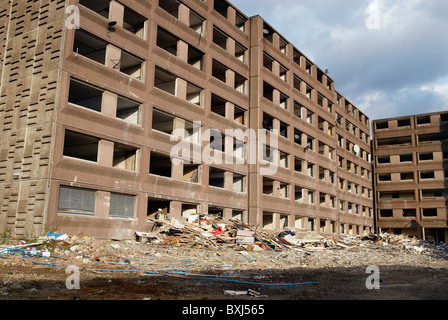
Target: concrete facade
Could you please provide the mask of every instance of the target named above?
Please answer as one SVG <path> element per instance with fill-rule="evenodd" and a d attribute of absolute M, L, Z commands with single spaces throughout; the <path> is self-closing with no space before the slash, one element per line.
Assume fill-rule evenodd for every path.
<path fill-rule="evenodd" d="M 187 217 L 193 213 L 221 213 L 225 219 L 237 218 L 264 229 L 279 229 L 286 227 L 308 228 L 326 234 L 359 234 L 373 230 L 373 196 L 369 128 L 369 119 L 338 92 L 332 79 L 259 16 L 249 18 L 228 2 L 220 0 L 160 0 L 36 1 L 31 4 L 17 0 L 1 0 L 0 6 L 0 68 L 0 196 L 0 229 L 19 235 L 38 235 L 52 229 L 71 235 L 82 233 L 89 236 L 120 239 L 132 238 L 135 231 L 149 231 L 153 224 L 146 218 L 154 216 L 158 208 L 173 217 Z M 79 28 L 73 28 L 71 24 L 79 11 Z M 172 153 L 187 141 L 188 153 L 185 149 Z"/>
<path fill-rule="evenodd" d="M 373 129 L 375 164 L 375 177 L 377 210 L 376 211 L 378 227 L 382 230 L 403 233 L 434 241 L 446 241 L 448 237 L 448 189 L 448 112 L 440 112 L 377 120 L 373 121 Z"/>

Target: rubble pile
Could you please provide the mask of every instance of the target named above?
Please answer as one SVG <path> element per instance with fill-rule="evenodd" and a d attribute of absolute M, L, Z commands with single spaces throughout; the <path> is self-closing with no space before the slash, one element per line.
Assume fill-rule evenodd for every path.
<path fill-rule="evenodd" d="M 326 236 L 307 230 L 289 228 L 279 231 L 260 230 L 237 220 L 224 220 L 218 216 L 208 215 L 198 215 L 196 219 L 185 219 L 153 220 L 154 226 L 151 232 L 136 232 L 134 240 L 115 240 L 95 239 L 81 235 L 70 237 L 64 234 L 51 233 L 38 239 L 27 239 L 31 242 L 11 238 L 0 243 L 0 264 L 7 265 L 13 263 L 25 265 L 35 264 L 56 266 L 77 265 L 93 271 L 114 268 L 151 271 L 170 270 L 201 270 L 208 268 L 225 270 L 250 269 L 254 270 L 271 269 L 342 267 L 374 265 L 409 265 L 442 268 L 446 268 L 448 257 L 448 243 L 430 243 L 403 235 L 381 234 Z"/>

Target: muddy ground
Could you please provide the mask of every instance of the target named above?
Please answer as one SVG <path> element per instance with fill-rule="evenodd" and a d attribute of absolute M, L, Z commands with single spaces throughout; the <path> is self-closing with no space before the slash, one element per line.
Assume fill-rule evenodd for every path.
<path fill-rule="evenodd" d="M 0 255 L 0 300 L 192 300 L 236 300 L 257 301 L 288 300 L 448 300 L 448 251 L 446 246 L 404 242 L 389 244 L 359 243 L 349 248 L 320 248 L 299 252 L 293 250 L 284 252 L 266 251 L 247 252 L 224 247 L 210 248 L 189 246 L 144 244 L 134 241 L 111 241 L 80 238 L 66 241 L 52 241 L 36 248 L 45 248 L 51 252 L 51 257 L 34 256 L 18 254 Z M 366 282 L 372 284 L 372 274 L 366 272 L 367 266 L 378 266 L 379 274 L 375 275 L 380 289 L 367 289 Z M 79 288 L 76 288 L 76 272 L 67 272 L 67 266 L 75 266 L 79 272 Z M 253 290 L 252 294 L 232 296 L 227 291 L 244 291 Z"/>

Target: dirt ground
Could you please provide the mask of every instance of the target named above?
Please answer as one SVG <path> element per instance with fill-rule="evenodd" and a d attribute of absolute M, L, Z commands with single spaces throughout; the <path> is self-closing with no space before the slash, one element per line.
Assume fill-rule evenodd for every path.
<path fill-rule="evenodd" d="M 209 248 L 174 245 L 144 244 L 134 241 L 111 241 L 79 238 L 66 241 L 52 241 L 37 248 L 41 249 L 45 246 L 51 253 L 50 257 L 33 256 L 20 254 L 0 255 L 0 300 L 191 300 L 195 301 L 214 300 L 236 300 L 257 301 L 280 300 L 448 300 L 448 253 L 447 246 L 413 243 L 380 244 L 364 243 L 347 248 L 325 248 L 304 252 L 292 251 L 238 251 L 233 248 Z M 366 270 L 368 266 L 378 266 L 377 278 L 380 289 L 367 289 L 366 282 L 372 274 Z M 68 266 L 75 266 L 79 272 L 79 288 L 73 288 L 75 272 L 66 271 Z M 251 289 L 252 293 L 240 294 Z M 228 295 L 236 292 L 241 295 Z"/>

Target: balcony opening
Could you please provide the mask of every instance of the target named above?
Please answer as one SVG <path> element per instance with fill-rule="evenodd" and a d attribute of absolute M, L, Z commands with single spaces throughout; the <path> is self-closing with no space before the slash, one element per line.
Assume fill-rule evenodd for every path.
<path fill-rule="evenodd" d="M 385 218 L 392 218 L 393 216 L 393 210 L 391 209 L 384 209 L 380 210 L 380 217 Z"/>
<path fill-rule="evenodd" d="M 303 92 L 301 90 L 301 85 L 303 82 L 303 80 L 297 76 L 295 74 L 293 77 L 293 87 L 299 91 L 299 92 Z"/>
<path fill-rule="evenodd" d="M 123 24 L 123 28 L 130 32 L 138 37 L 143 39 L 145 36 L 145 26 L 147 19 L 147 18 L 143 16 L 131 9 L 127 7 L 124 8 Z"/>
<path fill-rule="evenodd" d="M 204 27 L 204 23 L 205 19 L 190 9 L 189 22 L 189 27 L 196 32 L 201 35 L 203 35 Z"/>
<path fill-rule="evenodd" d="M 301 57 L 303 57 L 303 56 L 298 50 L 294 48 L 293 51 L 293 60 L 296 64 L 300 66 L 301 64 Z"/>
<path fill-rule="evenodd" d="M 286 95 L 280 92 L 280 107 L 285 110 L 288 110 L 288 103 L 289 97 Z"/>
<path fill-rule="evenodd" d="M 263 35 L 264 39 L 265 39 L 271 43 L 273 43 L 273 37 L 274 31 L 268 24 L 264 23 L 263 26 Z"/>
<path fill-rule="evenodd" d="M 271 116 L 265 113 L 263 115 L 263 122 L 262 124 L 264 129 L 268 131 L 274 130 L 273 129 L 273 122 L 274 118 Z"/>
<path fill-rule="evenodd" d="M 215 27 L 213 27 L 213 43 L 214 43 L 225 50 L 227 50 L 227 43 L 229 36 L 217 28 Z"/>
<path fill-rule="evenodd" d="M 436 189 L 434 190 L 422 190 L 422 199 L 429 200 L 442 200 L 446 198 L 447 196 L 447 195 L 446 191 L 444 196 L 444 190 L 440 189 Z"/>
<path fill-rule="evenodd" d="M 129 123 L 138 124 L 139 122 L 140 103 L 136 102 L 120 96 L 118 96 L 117 101 L 117 106 L 116 117 Z"/>
<path fill-rule="evenodd" d="M 155 152 L 151 152 L 150 159 L 150 167 L 149 172 L 150 174 L 160 176 L 172 178 L 172 162 L 170 157 L 171 156 L 160 153 Z"/>
<path fill-rule="evenodd" d="M 236 22 L 235 24 L 237 28 L 243 32 L 246 32 L 246 22 L 249 20 L 246 18 L 241 14 L 237 12 L 236 17 Z"/>
<path fill-rule="evenodd" d="M 313 65 L 307 58 L 305 64 L 305 69 L 308 74 L 312 75 L 312 67 Z"/>
<path fill-rule="evenodd" d="M 233 191 L 238 192 L 244 192 L 244 176 L 239 174 L 234 173 L 233 176 Z"/>
<path fill-rule="evenodd" d="M 432 134 L 418 135 L 418 140 L 419 144 L 423 144 L 440 143 L 444 140 L 446 140 L 448 139 L 446 133 L 445 134 L 439 133 L 441 134 Z"/>
<path fill-rule="evenodd" d="M 171 201 L 157 198 L 148 198 L 147 205 L 147 217 L 155 219 L 158 212 L 158 209 L 161 209 L 165 216 L 169 213 L 170 213 L 170 207 Z"/>
<path fill-rule="evenodd" d="M 289 154 L 282 152 L 280 152 L 279 163 L 279 165 L 280 167 L 288 169 L 289 167 Z"/>
<path fill-rule="evenodd" d="M 416 209 L 402 209 L 402 217 L 407 218 L 415 218 L 416 216 Z"/>
<path fill-rule="evenodd" d="M 316 198 L 315 193 L 317 193 L 313 190 L 308 190 L 308 203 L 313 204 L 317 203 L 316 202 Z"/>
<path fill-rule="evenodd" d="M 266 177 L 263 177 L 263 194 L 268 195 L 274 195 L 274 185 L 273 187 L 274 180 Z"/>
<path fill-rule="evenodd" d="M 299 173 L 303 173 L 303 161 L 305 161 L 299 158 L 295 157 L 294 160 L 294 170 Z"/>
<path fill-rule="evenodd" d="M 187 63 L 199 70 L 203 70 L 203 65 L 204 53 L 201 51 L 190 45 L 188 45 L 188 54 Z"/>
<path fill-rule="evenodd" d="M 288 139 L 288 130 L 289 126 L 285 123 L 284 122 L 280 122 L 280 124 L 279 135 L 287 139 Z"/>
<path fill-rule="evenodd" d="M 246 92 L 246 87 L 247 79 L 243 76 L 235 72 L 235 76 L 234 89 L 241 93 L 245 94 Z"/>
<path fill-rule="evenodd" d="M 313 100 L 313 95 L 314 89 L 310 86 L 307 83 L 306 88 L 306 93 L 305 93 L 308 99 L 309 98 L 311 100 Z"/>
<path fill-rule="evenodd" d="M 234 121 L 240 124 L 245 125 L 246 123 L 245 118 L 246 120 L 246 110 L 243 109 L 237 106 L 234 106 Z"/>
<path fill-rule="evenodd" d="M 376 122 L 376 129 L 379 130 L 387 129 L 389 128 L 389 124 L 386 120 L 385 122 Z"/>
<path fill-rule="evenodd" d="M 167 113 L 154 108 L 153 110 L 152 125 L 152 129 L 155 130 L 166 133 L 171 135 L 173 131 L 174 127 L 173 128 L 174 122 L 175 117 Z"/>
<path fill-rule="evenodd" d="M 203 105 L 202 104 L 202 95 L 203 89 L 189 82 L 187 82 L 187 94 L 186 99 L 189 103 L 199 106 Z"/>
<path fill-rule="evenodd" d="M 414 181 L 414 173 L 412 172 L 403 172 L 401 173 L 400 174 L 400 180 L 403 181 Z"/>
<path fill-rule="evenodd" d="M 384 156 L 378 156 L 377 159 L 377 163 L 380 164 L 389 164 L 391 162 L 390 157 L 391 156 L 386 155 Z"/>
<path fill-rule="evenodd" d="M 326 181 L 326 177 L 325 172 L 326 172 L 325 168 L 319 167 L 319 179 L 322 181 Z"/>
<path fill-rule="evenodd" d="M 392 181 L 391 176 L 391 174 L 378 174 L 378 181 L 383 182 L 387 182 Z"/>
<path fill-rule="evenodd" d="M 288 42 L 282 38 L 280 38 L 279 41 L 279 50 L 285 55 L 287 55 L 287 48 Z"/>
<path fill-rule="evenodd" d="M 403 137 L 391 138 L 379 139 L 377 140 L 377 144 L 378 148 L 382 148 L 400 146 L 409 146 L 412 144 L 412 140 L 411 136 L 407 136 Z"/>
<path fill-rule="evenodd" d="M 89 161 L 97 162 L 98 156 L 98 148 L 100 139 L 99 138 L 67 130 L 66 129 L 65 134 L 63 151 L 63 155 L 66 156 Z"/>
<path fill-rule="evenodd" d="M 307 167 L 307 174 L 309 177 L 314 178 L 315 172 L 315 165 L 311 163 L 308 162 Z"/>
<path fill-rule="evenodd" d="M 179 7 L 180 3 L 175 0 L 161 0 L 163 1 L 159 1 L 159 6 L 167 12 L 177 19 L 178 17 L 179 11 Z"/>
<path fill-rule="evenodd" d="M 266 82 L 263 82 L 263 97 L 267 99 L 272 102 L 273 102 L 274 92 L 275 88 Z"/>
<path fill-rule="evenodd" d="M 155 70 L 155 74 L 154 85 L 155 87 L 173 95 L 177 94 L 176 93 L 176 79 L 177 77 L 173 74 L 158 67 L 156 67 Z"/>
<path fill-rule="evenodd" d="M 68 102 L 94 111 L 101 112 L 102 104 L 102 99 L 104 90 L 79 81 L 78 80 L 70 79 L 69 91 L 69 95 Z"/>
<path fill-rule="evenodd" d="M 76 56 L 79 54 L 94 61 L 104 65 L 106 60 L 106 48 L 108 44 L 107 42 L 93 35 L 88 32 L 81 29 L 76 29 L 75 31 L 73 51 L 74 51 Z"/>
<path fill-rule="evenodd" d="M 411 122 L 410 119 L 402 119 L 397 121 L 397 126 L 400 127 L 409 127 L 411 126 Z"/>
<path fill-rule="evenodd" d="M 318 94 L 317 102 L 319 106 L 323 107 L 324 105 L 324 98 L 325 100 L 324 96 L 319 93 Z"/>
<path fill-rule="evenodd" d="M 226 100 L 212 93 L 211 96 L 211 111 L 223 117 L 226 117 Z"/>
<path fill-rule="evenodd" d="M 282 198 L 288 199 L 289 197 L 289 185 L 285 183 L 281 182 L 279 186 L 279 196 Z"/>
<path fill-rule="evenodd" d="M 282 65 L 280 65 L 279 75 L 280 79 L 284 81 L 285 82 L 287 82 L 288 69 L 286 68 Z"/>
<path fill-rule="evenodd" d="M 138 80 L 142 80 L 143 78 L 143 60 L 123 50 L 122 50 L 121 54 L 120 67 L 120 72 L 121 72 L 133 78 Z"/>
<path fill-rule="evenodd" d="M 227 72 L 228 68 L 222 64 L 217 61 L 213 59 L 212 62 L 212 76 L 217 79 L 225 83 L 226 83 L 227 79 Z"/>
<path fill-rule="evenodd" d="M 227 19 L 228 15 L 228 11 L 229 5 L 226 1 L 220 0 L 215 0 L 214 3 L 214 10 Z"/>
<path fill-rule="evenodd" d="M 274 213 L 263 212 L 263 229 L 268 230 L 273 230 L 275 229 L 274 214 Z"/>
<path fill-rule="evenodd" d="M 183 169 L 183 181 L 187 182 L 196 183 L 200 183 L 201 173 L 201 166 L 197 164 L 184 164 Z"/>
<path fill-rule="evenodd" d="M 424 125 L 429 124 L 431 123 L 431 119 L 430 116 L 420 116 L 422 117 L 417 117 L 417 125 Z"/>
<path fill-rule="evenodd" d="M 217 168 L 211 167 L 210 166 L 209 177 L 209 186 L 217 187 L 220 188 L 224 188 L 225 186 L 225 171 Z"/>
<path fill-rule="evenodd" d="M 435 208 L 423 208 L 422 211 L 423 216 L 426 217 L 437 217 L 438 213 L 437 215 L 437 209 Z"/>
<path fill-rule="evenodd" d="M 431 152 L 429 153 L 419 153 L 419 160 L 422 161 L 430 161 L 434 160 L 433 153 Z"/>
<path fill-rule="evenodd" d="M 295 192 L 294 196 L 295 201 L 303 202 L 304 201 L 304 197 L 303 188 L 298 186 L 295 186 Z"/>
<path fill-rule="evenodd" d="M 422 171 L 421 173 L 420 171 L 420 176 L 421 180 L 435 179 L 435 172 L 433 171 Z"/>
<path fill-rule="evenodd" d="M 96 1 L 88 0 L 79 0 L 78 3 L 91 10 L 99 14 L 103 17 L 107 19 L 108 19 L 109 15 L 110 5 L 110 0 L 94 0 Z"/>
<path fill-rule="evenodd" d="M 267 69 L 272 72 L 273 70 L 273 65 L 274 59 L 265 53 L 263 55 L 263 67 Z"/>
<path fill-rule="evenodd" d="M 246 62 L 246 56 L 247 48 L 246 48 L 237 42 L 235 42 L 235 57 L 239 60 L 243 62 Z"/>
<path fill-rule="evenodd" d="M 413 154 L 401 154 L 400 157 L 400 162 L 412 162 L 413 160 Z"/>
<path fill-rule="evenodd" d="M 113 167 L 127 170 L 136 171 L 137 163 L 137 154 L 138 148 L 118 143 L 114 143 L 113 160 Z"/>
<path fill-rule="evenodd" d="M 244 215 L 244 211 L 240 210 L 232 210 L 232 220 L 238 220 L 242 222 L 243 220 Z"/>
<path fill-rule="evenodd" d="M 179 38 L 159 26 L 158 25 L 157 32 L 157 43 L 156 41 L 157 46 L 163 49 L 171 54 L 175 56 L 177 56 L 177 46 L 179 39 Z"/>

